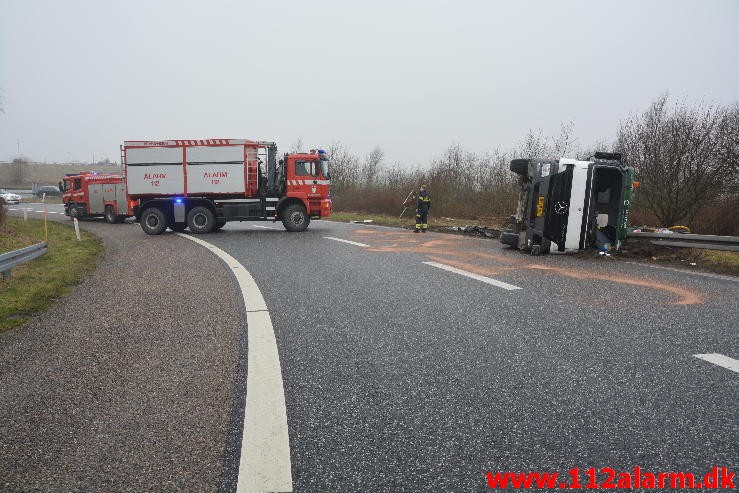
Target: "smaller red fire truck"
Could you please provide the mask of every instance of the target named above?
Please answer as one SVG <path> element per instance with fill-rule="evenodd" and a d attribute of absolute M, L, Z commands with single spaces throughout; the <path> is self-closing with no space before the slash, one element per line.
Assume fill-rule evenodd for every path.
<path fill-rule="evenodd" d="M 113 174 L 105 174 L 91 171 L 86 172 L 67 174 L 60 184 L 60 188 L 63 192 L 63 200 L 66 214 L 71 218 L 104 217 L 107 223 L 117 223 L 130 216 L 129 205 L 127 201 L 125 180 L 124 176 Z"/>

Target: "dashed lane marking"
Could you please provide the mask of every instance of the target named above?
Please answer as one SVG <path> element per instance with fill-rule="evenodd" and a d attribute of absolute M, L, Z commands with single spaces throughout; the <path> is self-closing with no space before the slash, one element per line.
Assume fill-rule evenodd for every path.
<path fill-rule="evenodd" d="M 709 353 L 705 354 L 697 354 L 693 356 L 700 359 L 701 359 L 730 370 L 739 373 L 739 360 L 726 356 L 716 353 Z"/>
<path fill-rule="evenodd" d="M 264 229 L 278 230 L 280 228 L 275 227 L 259 225 L 252 225 L 252 227 Z"/>
<path fill-rule="evenodd" d="M 510 284 L 488 277 L 476 274 L 443 264 L 435 262 L 422 262 L 425 264 L 441 269 L 477 280 L 507 290 L 518 290 L 523 288 Z"/>
<path fill-rule="evenodd" d="M 268 309 L 260 290 L 250 273 L 233 257 L 214 245 L 195 237 L 178 233 L 182 237 L 191 240 L 207 248 L 224 261 L 234 274 L 240 287 L 246 308 L 248 340 L 246 399 L 244 415 L 244 424 L 236 493 L 292 492 L 292 482 L 289 440 L 283 382 L 276 340 Z"/>
<path fill-rule="evenodd" d="M 44 210 L 40 210 L 26 209 L 27 212 L 38 213 L 44 214 Z M 64 214 L 64 212 L 54 211 L 49 211 L 51 210 L 45 212 L 48 214 Z M 11 211 L 22 211 L 25 209 L 21 208 L 9 208 L 6 210 Z"/>
<path fill-rule="evenodd" d="M 339 238 L 331 237 L 324 237 L 325 239 L 329 239 L 331 240 L 345 243 L 361 247 L 369 247 L 370 245 L 362 243 L 352 241 Z"/>

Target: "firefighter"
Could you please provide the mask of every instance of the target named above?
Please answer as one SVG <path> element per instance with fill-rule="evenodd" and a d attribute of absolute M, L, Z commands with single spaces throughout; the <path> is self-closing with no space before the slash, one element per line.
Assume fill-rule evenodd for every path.
<path fill-rule="evenodd" d="M 416 218 L 415 233 L 421 232 L 426 233 L 428 229 L 428 212 L 430 208 L 431 200 L 425 185 L 421 185 L 417 199 Z"/>

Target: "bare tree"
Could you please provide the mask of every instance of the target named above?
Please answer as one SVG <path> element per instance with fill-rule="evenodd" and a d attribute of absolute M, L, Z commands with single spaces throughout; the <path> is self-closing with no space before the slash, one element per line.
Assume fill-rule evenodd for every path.
<path fill-rule="evenodd" d="M 560 122 L 560 131 L 558 135 L 552 136 L 544 136 L 542 129 L 530 129 L 522 142 L 520 142 L 513 152 L 513 158 L 549 158 L 572 157 L 580 153 L 577 143 L 577 139 L 574 135 L 574 126 L 573 122 Z"/>
<path fill-rule="evenodd" d="M 339 142 L 334 142 L 329 147 L 327 152 L 330 162 L 330 168 L 332 188 L 338 195 L 346 190 L 355 188 L 359 182 L 360 168 L 358 156 L 352 154 L 348 146 Z"/>
<path fill-rule="evenodd" d="M 589 146 L 581 149 L 576 153 L 579 159 L 585 160 L 593 156 L 597 152 L 616 152 L 614 147 L 614 143 L 606 140 L 607 139 L 599 138 Z"/>
<path fill-rule="evenodd" d="M 524 158 L 547 157 L 549 153 L 547 139 L 543 136 L 543 132 L 540 128 L 536 130 L 530 129 L 524 139 L 515 149 L 513 153 L 515 158 Z"/>
<path fill-rule="evenodd" d="M 380 167 L 384 158 L 384 151 L 378 146 L 375 147 L 365 158 L 362 168 L 362 177 L 366 186 L 370 186 L 375 183 L 376 180 L 380 171 Z"/>
<path fill-rule="evenodd" d="M 560 132 L 558 136 L 551 137 L 549 149 L 551 157 L 571 157 L 577 154 L 577 138 L 573 136 L 574 129 L 574 125 L 571 121 L 566 123 L 562 122 L 560 124 Z"/>
<path fill-rule="evenodd" d="M 291 144 L 289 148 L 289 153 L 292 153 L 291 154 L 304 152 L 304 147 L 303 140 L 301 136 L 299 136 L 296 141 Z"/>
<path fill-rule="evenodd" d="M 654 101 L 646 112 L 639 116 L 633 116 L 621 123 L 618 135 L 618 147 L 624 154 L 625 159 L 635 167 L 641 183 L 639 198 L 664 226 L 671 226 L 685 219 L 691 220 L 700 209 L 728 193 L 736 193 L 739 173 L 739 105 L 725 106 L 700 104 L 690 107 L 683 102 L 675 105 L 669 105 L 668 95 L 664 94 Z"/>

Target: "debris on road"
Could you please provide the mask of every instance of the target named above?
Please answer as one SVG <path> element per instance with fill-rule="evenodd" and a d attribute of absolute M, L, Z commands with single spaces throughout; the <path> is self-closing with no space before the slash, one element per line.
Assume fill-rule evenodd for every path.
<path fill-rule="evenodd" d="M 642 232 L 668 234 L 676 233 L 685 234 L 690 234 L 691 230 L 685 226 L 673 226 L 668 228 L 656 227 L 641 226 L 629 231 L 637 233 Z"/>
<path fill-rule="evenodd" d="M 500 231 L 495 229 L 474 225 L 470 226 L 448 226 L 443 229 L 455 232 L 461 232 L 461 233 L 489 238 L 498 238 L 500 235 Z"/>

